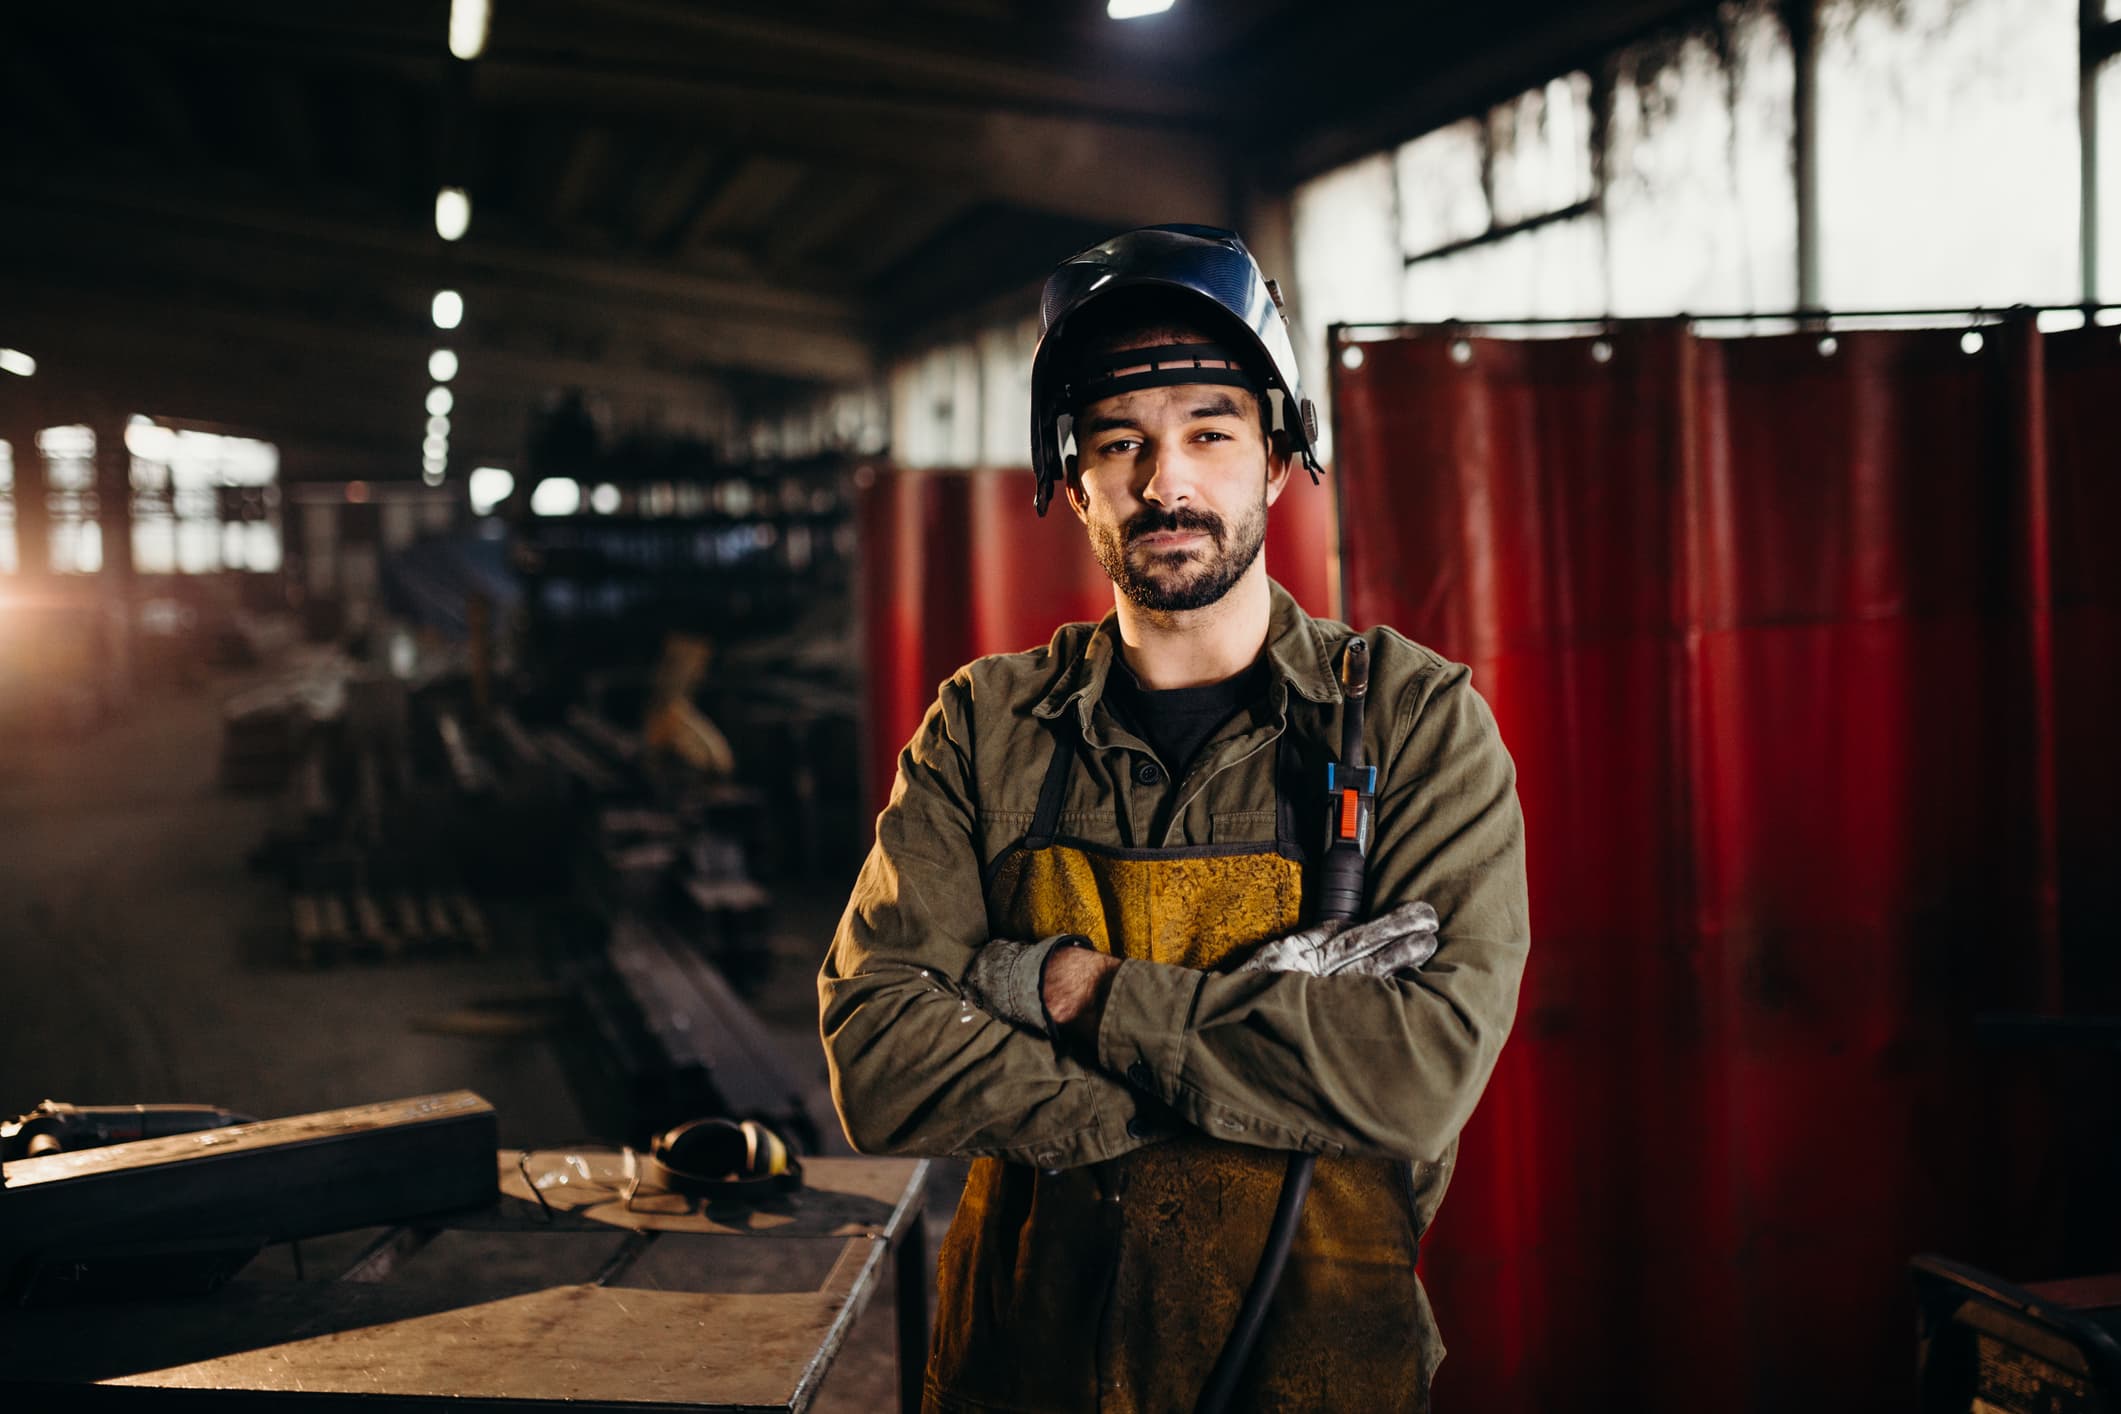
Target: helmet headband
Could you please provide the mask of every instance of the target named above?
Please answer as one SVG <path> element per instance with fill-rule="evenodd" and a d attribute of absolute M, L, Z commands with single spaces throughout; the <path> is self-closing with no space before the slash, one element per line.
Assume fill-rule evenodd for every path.
<path fill-rule="evenodd" d="M 1063 399 L 1077 409 L 1098 400 L 1146 388 L 1200 384 L 1228 385 L 1259 394 L 1260 386 L 1230 351 L 1214 343 L 1197 342 L 1125 349 L 1086 355 L 1063 390 Z"/>

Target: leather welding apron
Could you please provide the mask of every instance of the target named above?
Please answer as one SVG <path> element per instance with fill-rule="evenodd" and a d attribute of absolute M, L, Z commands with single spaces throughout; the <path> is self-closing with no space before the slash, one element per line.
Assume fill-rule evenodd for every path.
<path fill-rule="evenodd" d="M 1052 1172 L 990 1158 L 976 1159 L 940 1256 L 938 1318 L 926 1389 L 928 1410 L 1109 1411 L 1113 1414 L 1176 1414 L 1193 1408 L 1226 1339 L 1265 1245 L 1288 1155 L 1212 1139 L 1170 1117 L 1158 1129 L 1173 1136 L 1111 1162 Z M 1414 1269 L 1421 1229 L 1439 1201 L 1449 1167 L 1413 1169 L 1386 1158 L 1320 1158 L 1294 1249 L 1234 1406 L 1243 1410 L 1422 1410 L 1442 1346 Z M 1056 727 L 1057 750 L 1029 834 L 989 866 L 987 897 L 994 937 L 1027 939 L 1078 932 L 1107 954 L 1203 969 L 1298 926 L 1305 876 L 1289 799 L 1292 732 L 1281 734 L 1276 841 L 1149 850 L 1114 848 L 1055 835 L 1077 743 L 1072 725 Z"/>

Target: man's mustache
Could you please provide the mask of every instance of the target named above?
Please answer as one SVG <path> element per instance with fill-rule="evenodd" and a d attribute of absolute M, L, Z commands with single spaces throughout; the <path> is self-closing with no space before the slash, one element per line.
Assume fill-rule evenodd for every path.
<path fill-rule="evenodd" d="M 1126 524 L 1126 540 L 1130 543 L 1146 535 L 1168 532 L 1195 532 L 1207 534 L 1220 544 L 1223 538 L 1224 524 L 1220 517 L 1211 512 L 1184 507 L 1169 509 L 1148 508 L 1138 513 Z"/>

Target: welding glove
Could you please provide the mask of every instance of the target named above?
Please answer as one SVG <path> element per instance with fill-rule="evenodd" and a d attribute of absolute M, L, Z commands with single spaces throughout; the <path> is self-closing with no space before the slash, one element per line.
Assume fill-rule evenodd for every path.
<path fill-rule="evenodd" d="M 1387 977 L 1418 968 L 1437 950 L 1439 921 L 1435 910 L 1424 901 L 1399 905 L 1377 918 L 1362 922 L 1328 921 L 1266 943 L 1235 970 L 1239 972 L 1265 971 L 1305 973 L 1316 976 L 1351 975 Z"/>
<path fill-rule="evenodd" d="M 1057 947 L 1088 945 L 1088 940 L 1080 935 L 1066 933 L 1028 944 L 995 939 L 978 948 L 960 983 L 973 1000 L 992 1015 L 1051 1039 L 1056 1030 L 1043 1002 L 1043 973 L 1046 962 Z"/>

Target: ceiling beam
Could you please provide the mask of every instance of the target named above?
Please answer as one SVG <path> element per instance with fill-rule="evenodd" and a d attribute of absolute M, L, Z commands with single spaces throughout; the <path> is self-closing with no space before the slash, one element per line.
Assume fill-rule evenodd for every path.
<path fill-rule="evenodd" d="M 1221 115 L 1228 104 L 1225 92 L 1175 71 L 1174 64 L 1127 53 L 1122 45 L 1085 44 L 1082 31 L 1014 23 L 978 25 L 954 18 L 945 28 L 900 9 L 883 21 L 863 23 L 784 2 L 768 5 L 730 0 L 704 5 L 677 0 L 603 0 L 603 9 L 653 21 L 661 27 L 842 65 L 856 75 L 884 75 L 911 88 L 929 91 L 946 88 L 973 95 L 1010 98 L 1103 112 L 1199 119 Z"/>
<path fill-rule="evenodd" d="M 152 256 L 154 248 L 194 236 L 217 242 L 236 235 L 281 250 L 289 256 L 422 282 L 419 270 L 441 270 L 445 259 L 458 278 L 572 287 L 588 302 L 600 291 L 654 301 L 659 308 L 722 318 L 769 315 L 820 328 L 855 333 L 861 310 L 849 299 L 770 282 L 764 278 L 709 275 L 669 263 L 633 257 L 586 256 L 500 240 L 487 226 L 478 238 L 446 247 L 427 230 L 389 222 L 386 218 L 262 200 L 232 183 L 194 181 L 178 189 L 142 176 L 93 173 L 18 182 L 7 191 L 24 202 L 19 216 L 7 221 L 8 234 L 18 239 L 63 233 L 61 254 L 85 241 L 122 251 L 128 260 Z M 142 241 L 137 219 L 152 219 L 156 237 Z"/>
<path fill-rule="evenodd" d="M 1227 216 L 1233 161 L 1217 138 L 1167 126 L 1071 116 L 973 109 L 927 100 L 818 93 L 763 83 L 679 78 L 651 72 L 600 72 L 554 63 L 482 59 L 477 86 L 483 107 L 550 113 L 557 110 L 647 122 L 666 132 L 671 126 L 763 154 L 878 170 L 971 195 L 1001 199 L 1027 208 L 1112 223 L 1165 220 L 1219 221 Z"/>

